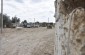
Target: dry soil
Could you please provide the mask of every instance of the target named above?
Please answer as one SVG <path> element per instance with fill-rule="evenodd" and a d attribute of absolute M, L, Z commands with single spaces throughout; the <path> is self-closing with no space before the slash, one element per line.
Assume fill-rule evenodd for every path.
<path fill-rule="evenodd" d="M 49 29 L 41 27 L 39 28 L 25 28 L 15 29 L 7 28 L 2 31 L 4 31 L 3 34 L 0 34 L 0 55 L 53 55 L 54 53 L 54 40 L 55 32 L 53 27 L 53 29 Z"/>

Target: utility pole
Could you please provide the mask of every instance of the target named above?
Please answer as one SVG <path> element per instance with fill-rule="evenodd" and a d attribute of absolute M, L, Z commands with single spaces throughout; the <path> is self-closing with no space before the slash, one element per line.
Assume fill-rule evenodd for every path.
<path fill-rule="evenodd" d="M 35 17 L 34 19 L 34 28 L 35 26 Z"/>
<path fill-rule="evenodd" d="M 1 0 L 1 34 L 3 31 L 3 0 Z"/>
<path fill-rule="evenodd" d="M 49 17 L 48 19 L 48 24 L 49 22 Z"/>

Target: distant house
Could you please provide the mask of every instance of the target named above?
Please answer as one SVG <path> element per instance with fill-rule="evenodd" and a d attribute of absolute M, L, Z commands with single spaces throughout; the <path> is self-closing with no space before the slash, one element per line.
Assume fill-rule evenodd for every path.
<path fill-rule="evenodd" d="M 39 24 L 37 23 L 29 23 L 28 22 L 27 27 L 34 28 L 32 27 L 37 28 L 39 27 Z"/>
<path fill-rule="evenodd" d="M 40 24 L 41 27 L 46 27 L 47 25 L 47 23 L 45 22 L 41 23 Z"/>
<path fill-rule="evenodd" d="M 32 28 L 34 24 L 32 23 L 27 23 L 27 28 Z"/>
<path fill-rule="evenodd" d="M 16 23 L 12 23 L 12 28 L 15 28 L 20 26 L 20 23 L 18 22 Z"/>

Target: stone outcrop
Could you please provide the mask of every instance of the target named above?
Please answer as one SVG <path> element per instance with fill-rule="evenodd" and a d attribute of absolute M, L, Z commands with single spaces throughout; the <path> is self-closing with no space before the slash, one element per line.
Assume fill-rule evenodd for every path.
<path fill-rule="evenodd" d="M 56 25 L 56 33 L 55 48 L 55 55 L 85 55 L 85 0 L 56 0 L 55 3 L 55 11 Z"/>

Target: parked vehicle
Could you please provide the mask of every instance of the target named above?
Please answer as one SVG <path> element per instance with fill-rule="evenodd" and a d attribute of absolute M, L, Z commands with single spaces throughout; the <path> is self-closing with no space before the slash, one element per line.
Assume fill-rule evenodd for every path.
<path fill-rule="evenodd" d="M 38 28 L 40 26 L 38 25 L 34 25 L 34 28 Z"/>
<path fill-rule="evenodd" d="M 48 25 L 47 28 L 48 29 L 52 29 L 52 25 Z"/>

